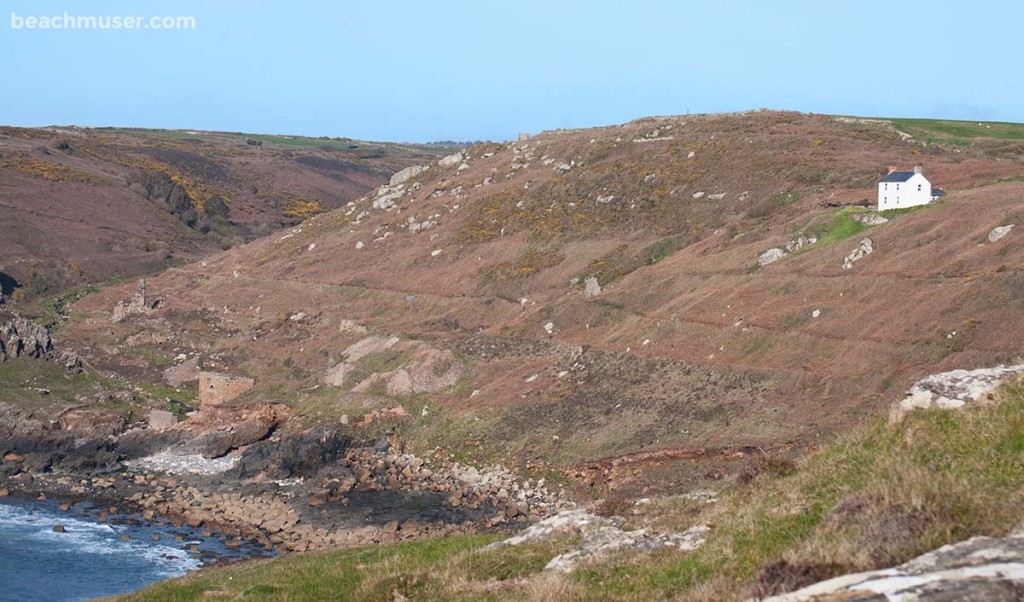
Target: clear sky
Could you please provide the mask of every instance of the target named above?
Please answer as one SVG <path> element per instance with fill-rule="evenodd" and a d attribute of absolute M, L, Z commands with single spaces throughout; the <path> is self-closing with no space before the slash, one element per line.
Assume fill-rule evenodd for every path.
<path fill-rule="evenodd" d="M 286 1 L 196 0 L 3 0 L 0 11 L 0 123 L 29 126 L 63 124 L 187 128 L 405 141 L 510 139 L 518 132 L 612 124 L 643 116 L 767 108 L 862 115 L 1024 121 L 1024 70 L 1020 40 L 1024 3 L 1017 0 L 844 2 L 721 0 L 686 1 L 550 0 Z M 64 15 L 78 16 L 194 16 L 195 29 L 67 30 L 16 28 L 18 18 Z"/>

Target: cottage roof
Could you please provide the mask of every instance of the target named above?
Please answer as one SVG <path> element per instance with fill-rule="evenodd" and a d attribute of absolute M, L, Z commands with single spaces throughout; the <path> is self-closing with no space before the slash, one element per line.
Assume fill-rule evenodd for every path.
<path fill-rule="evenodd" d="M 899 182 L 905 182 L 912 178 L 916 173 L 912 171 L 895 171 L 890 173 L 881 179 L 880 182 L 884 183 Z"/>

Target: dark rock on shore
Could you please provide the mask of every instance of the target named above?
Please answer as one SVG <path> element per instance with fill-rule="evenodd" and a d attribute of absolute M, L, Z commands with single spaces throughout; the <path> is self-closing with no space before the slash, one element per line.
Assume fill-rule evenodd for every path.
<path fill-rule="evenodd" d="M 281 479 L 310 476 L 343 456 L 351 442 L 351 438 L 345 435 L 338 429 L 320 426 L 297 435 L 258 442 L 246 449 L 236 467 L 226 474 L 231 477 L 243 479 L 261 476 L 271 479 Z"/>
<path fill-rule="evenodd" d="M 461 465 L 439 455 L 430 460 L 402 452 L 400 441 L 378 446 L 371 442 L 358 443 L 341 427 L 317 427 L 299 433 L 278 429 L 289 411 L 282 405 L 205 408 L 187 421 L 159 430 L 126 424 L 124 420 L 79 409 L 56 420 L 41 420 L 0 405 L 0 485 L 27 499 L 43 497 L 72 501 L 85 500 L 110 509 L 97 517 L 101 522 L 117 514 L 117 508 L 134 516 L 117 520 L 166 520 L 219 534 L 235 543 L 245 539 L 282 552 L 317 550 L 487 530 L 510 531 L 539 520 L 565 507 L 542 483 L 520 482 L 502 466 L 479 469 Z"/>

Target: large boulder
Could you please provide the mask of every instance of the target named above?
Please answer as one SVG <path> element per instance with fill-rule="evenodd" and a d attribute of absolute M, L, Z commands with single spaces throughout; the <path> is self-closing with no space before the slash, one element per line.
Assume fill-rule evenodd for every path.
<path fill-rule="evenodd" d="M 169 385 L 176 388 L 190 382 L 194 382 L 198 380 L 200 376 L 199 358 L 197 356 L 186 360 L 181 363 L 166 369 L 164 373 L 164 380 Z"/>
<path fill-rule="evenodd" d="M 428 170 L 430 166 L 421 166 L 417 165 L 408 167 L 394 174 L 390 179 L 389 186 L 395 187 L 406 182 L 412 178 Z"/>
<path fill-rule="evenodd" d="M 454 166 L 461 165 L 464 159 L 464 156 L 462 152 L 458 152 L 447 156 L 443 158 L 438 161 L 438 165 L 442 167 L 450 167 Z"/>
<path fill-rule="evenodd" d="M 758 259 L 758 266 L 763 267 L 777 261 L 786 255 L 785 251 L 780 248 L 771 248 L 760 255 Z"/>
<path fill-rule="evenodd" d="M 988 235 L 988 242 L 993 243 L 1007 235 L 1014 226 L 1013 223 L 1009 225 L 1005 225 L 994 228 Z"/>

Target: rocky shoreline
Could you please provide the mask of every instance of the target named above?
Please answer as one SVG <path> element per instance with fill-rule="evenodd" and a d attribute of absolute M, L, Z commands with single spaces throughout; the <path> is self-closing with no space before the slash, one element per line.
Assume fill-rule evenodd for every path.
<path fill-rule="evenodd" d="M 321 427 L 300 433 L 277 433 L 213 459 L 189 451 L 209 433 L 170 434 L 155 432 L 143 446 L 137 429 L 113 434 L 56 429 L 25 433 L 9 423 L 0 437 L 0 496 L 56 500 L 69 504 L 87 503 L 148 521 L 164 521 L 176 527 L 197 529 L 222 540 L 228 548 L 254 544 L 279 553 L 315 551 L 475 532 L 511 533 L 573 506 L 540 480 L 520 482 L 511 471 L 499 466 L 480 469 L 460 464 L 438 452 L 423 459 L 384 439 L 372 445 L 357 445 L 346 433 Z"/>

